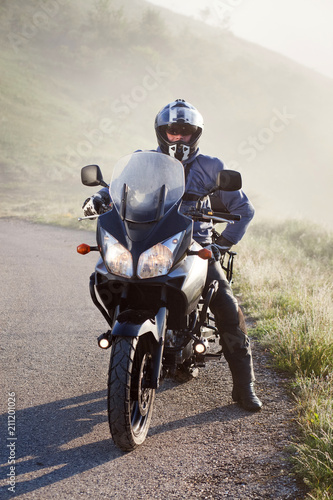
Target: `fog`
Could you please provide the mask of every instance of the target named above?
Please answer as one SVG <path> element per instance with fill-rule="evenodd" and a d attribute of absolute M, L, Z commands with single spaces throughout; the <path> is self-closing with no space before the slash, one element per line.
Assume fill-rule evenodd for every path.
<path fill-rule="evenodd" d="M 333 19 L 333 4 L 328 0 L 281 0 L 277 2 L 270 2 L 266 0 L 193 0 L 168 0 L 168 4 L 163 0 L 149 0 L 152 4 L 166 7 L 174 12 L 183 14 L 204 21 L 213 26 L 225 25 L 234 35 L 284 55 L 333 79 L 333 61 L 332 57 L 333 43 L 332 23 Z"/>
<path fill-rule="evenodd" d="M 50 197 L 67 211 L 73 214 L 73 202 L 88 194 L 80 184 L 80 167 L 90 163 L 99 163 L 107 180 L 116 159 L 138 149 L 154 149 L 156 145 L 154 126 L 155 115 L 165 104 L 177 98 L 186 99 L 199 109 L 204 118 L 205 128 L 200 145 L 201 152 L 221 158 L 229 167 L 242 172 L 244 189 L 255 205 L 257 218 L 306 218 L 311 225 L 319 224 L 332 229 L 332 141 L 330 135 L 333 94 L 332 80 L 273 52 L 238 38 L 224 28 L 215 28 L 159 8 L 140 0 L 86 2 L 58 0 L 20 2 L 13 0 L 1 2 L 0 19 L 4 43 L 0 60 L 2 65 L 1 120 L 1 214 L 8 214 L 7 206 L 12 199 L 19 214 L 50 210 Z"/>

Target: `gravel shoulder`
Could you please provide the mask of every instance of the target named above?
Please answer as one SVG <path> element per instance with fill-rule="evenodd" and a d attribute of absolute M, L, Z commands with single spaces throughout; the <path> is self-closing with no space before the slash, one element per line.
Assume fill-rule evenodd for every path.
<path fill-rule="evenodd" d="M 97 348 L 96 336 L 106 328 L 105 321 L 91 303 L 88 290 L 88 278 L 94 267 L 95 257 L 91 255 L 83 257 L 75 253 L 76 245 L 82 242 L 94 244 L 94 234 L 0 218 L 0 248 L 2 292 L 0 299 L 1 336 L 3 341 L 0 353 L 5 373 L 1 386 L 1 428 L 4 439 L 1 445 L 1 478 L 2 498 L 45 499 L 107 498 L 116 499 L 282 499 L 304 499 L 307 493 L 291 474 L 288 445 L 296 431 L 294 421 L 294 405 L 285 388 L 285 380 L 269 368 L 269 357 L 256 342 L 252 343 L 256 378 L 256 390 L 264 405 L 261 412 L 252 414 L 240 409 L 231 399 L 231 377 L 225 360 L 210 362 L 201 370 L 198 378 L 182 384 L 167 379 L 158 391 L 150 430 L 145 444 L 132 452 L 125 454 L 116 449 L 109 435 L 106 408 L 106 389 L 109 354 Z M 7 433 L 7 401 L 10 390 L 16 393 L 15 492 L 8 492 L 8 449 L 5 444 Z"/>

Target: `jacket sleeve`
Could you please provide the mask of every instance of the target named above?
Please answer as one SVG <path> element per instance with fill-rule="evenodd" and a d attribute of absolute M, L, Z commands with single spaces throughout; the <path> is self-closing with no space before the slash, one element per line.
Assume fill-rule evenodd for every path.
<path fill-rule="evenodd" d="M 253 205 L 242 190 L 234 192 L 226 192 L 220 191 L 219 194 L 222 202 L 230 213 L 241 215 L 241 220 L 233 223 L 235 224 L 228 224 L 222 233 L 223 237 L 230 241 L 235 245 L 241 240 L 254 216 L 255 211 Z"/>

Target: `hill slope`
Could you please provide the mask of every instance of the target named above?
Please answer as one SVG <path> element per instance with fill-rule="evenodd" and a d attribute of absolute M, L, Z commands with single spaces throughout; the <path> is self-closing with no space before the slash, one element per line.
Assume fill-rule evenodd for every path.
<path fill-rule="evenodd" d="M 156 147 L 153 126 L 155 114 L 164 104 L 178 97 L 185 98 L 194 104 L 204 116 L 206 128 L 201 145 L 202 152 L 222 157 L 230 167 L 240 169 L 244 178 L 244 185 L 257 209 L 257 215 L 288 215 L 305 216 L 333 227 L 332 208 L 329 204 L 333 173 L 331 168 L 332 142 L 329 136 L 333 91 L 332 81 L 294 63 L 286 58 L 236 38 L 229 33 L 180 16 L 176 16 L 140 1 L 94 1 L 64 3 L 59 1 L 47 4 L 48 8 L 33 0 L 23 5 L 16 0 L 1 2 L 0 19 L 4 42 L 0 58 L 2 78 L 1 107 L 1 168 L 4 211 L 14 189 L 24 201 L 18 211 L 27 209 L 29 196 L 26 187 L 31 185 L 34 198 L 42 201 L 44 210 L 49 201 L 38 192 L 38 184 L 48 190 L 51 197 L 62 190 L 64 200 L 70 208 L 72 190 L 82 199 L 87 193 L 79 184 L 79 170 L 83 164 L 100 163 L 107 178 L 115 159 L 135 149 Z"/>

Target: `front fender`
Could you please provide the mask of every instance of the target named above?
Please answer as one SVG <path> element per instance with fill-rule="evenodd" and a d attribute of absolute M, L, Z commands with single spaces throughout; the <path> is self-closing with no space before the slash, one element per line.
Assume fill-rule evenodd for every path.
<path fill-rule="evenodd" d="M 164 343 L 166 320 L 167 311 L 165 307 L 161 307 L 155 317 L 151 317 L 151 313 L 146 312 L 131 310 L 126 311 L 118 316 L 112 329 L 112 336 L 131 337 L 138 337 L 150 332 L 151 332 L 158 343 Z"/>
<path fill-rule="evenodd" d="M 161 371 L 163 355 L 165 334 L 166 327 L 167 313 L 166 307 L 161 307 L 153 319 L 151 313 L 147 312 L 129 310 L 124 312 L 119 315 L 112 329 L 112 337 L 118 336 L 125 337 L 139 337 L 148 333 L 152 333 L 156 341 L 155 347 L 153 349 L 153 362 L 152 373 L 150 383 L 150 387 L 154 389 L 158 388 Z"/>

